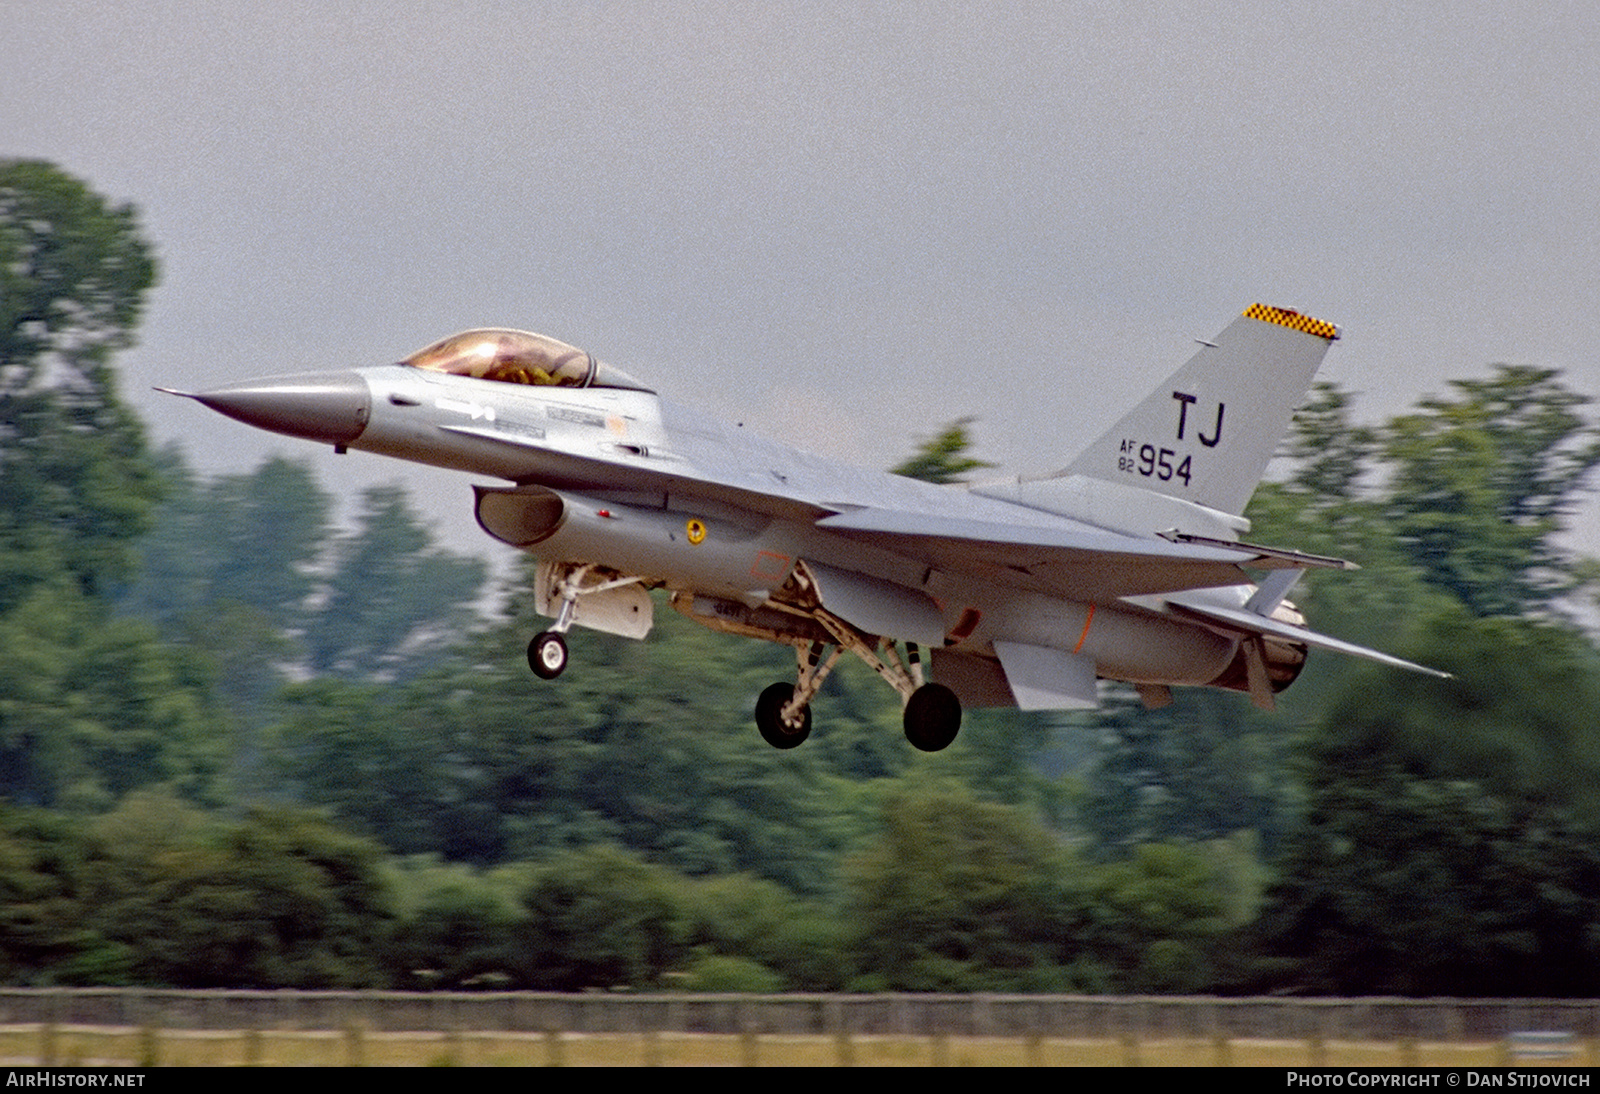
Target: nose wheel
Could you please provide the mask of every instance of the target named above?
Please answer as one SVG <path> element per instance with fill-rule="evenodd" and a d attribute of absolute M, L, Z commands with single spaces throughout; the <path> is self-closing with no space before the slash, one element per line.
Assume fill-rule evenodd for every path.
<path fill-rule="evenodd" d="M 559 677 L 568 665 L 568 648 L 561 634 L 553 631 L 546 631 L 537 635 L 530 641 L 527 652 L 529 666 L 536 676 L 547 680 Z"/>

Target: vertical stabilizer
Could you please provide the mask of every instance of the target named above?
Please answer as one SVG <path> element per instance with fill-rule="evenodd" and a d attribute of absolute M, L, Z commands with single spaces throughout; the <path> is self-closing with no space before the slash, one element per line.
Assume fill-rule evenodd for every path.
<path fill-rule="evenodd" d="M 1235 515 L 1242 512 L 1271 459 L 1331 342 L 1339 338 L 1336 326 L 1286 309 L 1254 304 L 1062 472 L 1140 487 Z"/>

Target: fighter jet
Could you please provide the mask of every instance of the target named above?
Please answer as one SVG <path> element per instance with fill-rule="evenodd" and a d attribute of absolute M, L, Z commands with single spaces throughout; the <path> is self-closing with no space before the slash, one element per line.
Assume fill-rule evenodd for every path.
<path fill-rule="evenodd" d="M 552 680 L 568 667 L 567 633 L 574 625 L 640 639 L 652 629 L 655 589 L 679 612 L 711 629 L 794 647 L 797 673 L 761 692 L 753 713 L 761 736 L 775 748 L 794 748 L 811 732 L 811 701 L 844 653 L 861 658 L 903 699 L 905 734 L 916 748 L 935 752 L 956 738 L 964 707 L 1075 708 L 1095 705 L 1099 680 L 1127 681 L 1151 707 L 1169 703 L 1174 684 L 1241 690 L 1263 709 L 1300 674 L 1310 646 L 1443 677 L 1435 670 L 1312 632 L 1286 595 L 1306 569 L 1350 567 L 1341 560 L 1248 543 L 1244 509 L 1338 329 L 1294 310 L 1254 304 L 1059 473 L 945 487 L 846 466 L 767 441 L 667 401 L 647 384 L 567 343 L 515 329 L 475 329 L 446 338 L 391 364 L 330 373 L 250 379 L 184 395 L 238 421 L 282 434 L 502 480 L 474 487 L 476 520 L 490 536 L 537 555 L 535 603 L 554 624 L 529 641 L 531 671 Z"/>

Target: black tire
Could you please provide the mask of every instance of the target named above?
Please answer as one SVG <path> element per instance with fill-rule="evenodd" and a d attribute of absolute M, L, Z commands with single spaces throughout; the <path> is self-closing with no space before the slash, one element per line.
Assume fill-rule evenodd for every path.
<path fill-rule="evenodd" d="M 959 700 L 951 689 L 936 683 L 927 683 L 913 692 L 904 710 L 904 731 L 909 742 L 920 751 L 932 752 L 944 749 L 956 738 L 960 727 L 962 712 Z"/>
<path fill-rule="evenodd" d="M 763 739 L 774 748 L 783 749 L 793 748 L 805 741 L 811 731 L 812 717 L 809 705 L 802 708 L 802 723 L 798 729 L 788 726 L 781 717 L 781 711 L 794 695 L 794 685 L 786 683 L 775 683 L 764 690 L 758 699 L 755 710 L 756 725 Z"/>
<path fill-rule="evenodd" d="M 534 637 L 529 644 L 527 653 L 529 665 L 534 674 L 543 679 L 554 679 L 562 674 L 568 664 L 568 649 L 561 635 L 555 632 L 542 632 Z"/>

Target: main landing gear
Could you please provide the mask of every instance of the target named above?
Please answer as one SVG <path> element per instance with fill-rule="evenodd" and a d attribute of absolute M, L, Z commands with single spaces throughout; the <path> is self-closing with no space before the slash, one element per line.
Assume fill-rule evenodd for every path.
<path fill-rule="evenodd" d="M 904 733 L 914 748 L 930 752 L 945 749 L 958 735 L 962 716 L 960 700 L 949 687 L 925 681 L 920 651 L 915 644 L 906 641 L 902 650 L 893 639 L 866 634 L 821 606 L 813 596 L 808 603 L 769 605 L 769 612 L 788 611 L 790 623 L 777 625 L 734 614 L 730 618 L 690 616 L 716 629 L 788 644 L 796 650 L 796 681 L 775 683 L 762 691 L 755 708 L 755 721 L 762 738 L 773 747 L 787 750 L 805 742 L 812 728 L 811 702 L 845 651 L 862 659 L 902 696 Z M 532 637 L 526 652 L 531 671 L 546 681 L 562 676 L 570 659 L 564 635 L 574 623 L 579 597 L 606 593 L 586 605 L 586 625 L 639 638 L 649 629 L 649 600 L 642 590 L 633 590 L 638 602 L 614 592 L 645 581 L 581 563 L 558 563 L 541 569 L 536 586 L 539 611 L 556 614 L 553 627 Z M 803 562 L 795 564 L 802 592 L 810 593 L 812 580 Z"/>
<path fill-rule="evenodd" d="M 919 652 L 914 644 L 906 643 L 906 663 L 902 661 L 891 639 L 879 639 L 876 649 L 851 627 L 819 610 L 815 616 L 839 642 L 830 648 L 823 642 L 813 642 L 807 650 L 797 646 L 797 683 L 775 683 L 763 691 L 754 710 L 757 727 L 763 739 L 776 748 L 790 749 L 804 741 L 811 731 L 810 702 L 846 648 L 862 658 L 904 697 L 903 724 L 907 740 L 920 751 L 939 751 L 950 745 L 958 733 L 963 712 L 958 698 L 949 687 L 924 681 Z"/>
<path fill-rule="evenodd" d="M 919 750 L 930 752 L 942 750 L 954 740 L 959 730 L 962 712 L 959 700 L 951 689 L 936 683 L 927 683 L 915 690 L 907 702 L 903 714 L 904 732 L 911 744 Z"/>
<path fill-rule="evenodd" d="M 796 706 L 793 701 L 796 691 L 795 685 L 779 682 L 771 685 L 762 692 L 755 709 L 755 718 L 758 730 L 765 741 L 776 749 L 788 749 L 796 747 L 809 736 L 812 718 L 810 707 L 806 704 Z M 791 713 L 786 717 L 784 711 L 791 708 Z"/>

